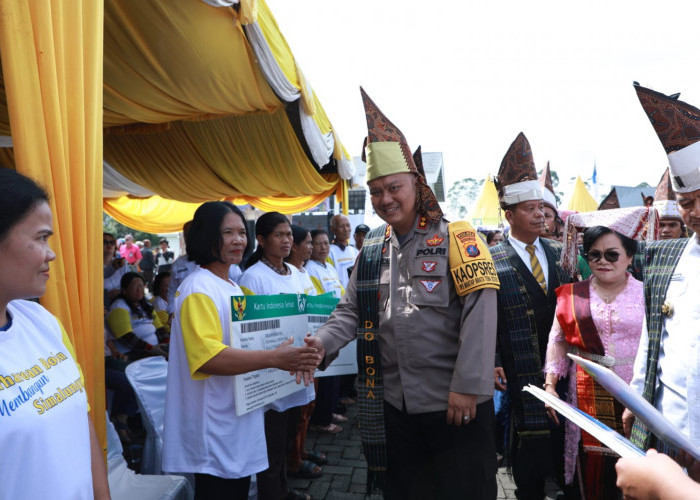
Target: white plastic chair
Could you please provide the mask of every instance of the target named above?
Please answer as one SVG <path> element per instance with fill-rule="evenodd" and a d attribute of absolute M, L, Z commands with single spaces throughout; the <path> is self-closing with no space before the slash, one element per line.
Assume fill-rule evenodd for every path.
<path fill-rule="evenodd" d="M 108 479 L 112 500 L 152 500 L 156 499 L 169 500 L 193 500 L 194 492 L 187 479 L 181 476 L 171 475 L 140 475 L 129 469 L 123 456 L 123 449 L 117 433 L 111 421 L 107 417 L 108 463 Z"/>
<path fill-rule="evenodd" d="M 162 440 L 164 421 L 166 387 L 167 377 L 167 361 L 160 356 L 144 358 L 131 363 L 125 368 L 126 375 L 136 394 L 144 428 L 148 431 L 141 460 L 141 471 L 145 474 L 162 474 L 161 462 L 162 456 Z M 252 474 L 251 481 L 249 500 L 257 500 L 257 488 L 256 475 Z M 188 480 L 191 488 L 194 489 L 194 475 L 184 475 Z"/>
<path fill-rule="evenodd" d="M 162 439 L 164 420 L 167 368 L 167 361 L 163 358 L 159 356 L 144 358 L 131 363 L 125 368 L 126 375 L 136 394 L 143 424 L 147 434 L 141 460 L 141 473 L 146 474 L 162 474 L 161 464 L 162 450 Z"/>

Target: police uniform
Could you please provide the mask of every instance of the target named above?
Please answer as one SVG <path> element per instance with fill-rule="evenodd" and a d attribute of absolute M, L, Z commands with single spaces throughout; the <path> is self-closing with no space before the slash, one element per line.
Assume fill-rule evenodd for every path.
<path fill-rule="evenodd" d="M 385 240 L 379 280 L 379 324 L 378 335 L 384 381 L 384 401 L 387 443 L 389 487 L 385 493 L 388 497 L 400 495 L 391 491 L 392 475 L 415 494 L 426 484 L 420 484 L 425 475 L 421 469 L 435 467 L 446 478 L 440 498 L 458 496 L 460 491 L 470 491 L 473 497 L 495 497 L 496 454 L 492 435 L 493 405 L 493 366 L 496 338 L 496 289 L 482 289 L 460 297 L 456 292 L 449 264 L 448 222 L 443 219 L 436 224 L 419 218 L 412 232 L 402 238 L 393 233 Z M 357 276 L 353 272 L 346 293 L 328 322 L 317 334 L 323 342 L 327 357 L 331 357 L 344 345 L 354 338 L 358 317 Z M 477 395 L 476 418 L 468 425 L 458 427 L 446 424 L 449 391 Z M 438 495 L 436 491 L 423 491 L 429 498 Z M 490 492 L 479 496 L 479 486 Z"/>

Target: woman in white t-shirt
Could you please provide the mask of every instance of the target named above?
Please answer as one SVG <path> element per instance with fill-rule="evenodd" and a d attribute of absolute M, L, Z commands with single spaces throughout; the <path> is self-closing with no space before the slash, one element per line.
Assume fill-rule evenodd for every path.
<path fill-rule="evenodd" d="M 153 283 L 153 308 L 161 323 L 168 333 L 170 332 L 170 327 L 171 319 L 168 310 L 168 293 L 171 277 L 171 273 L 167 271 L 157 273 Z"/>
<path fill-rule="evenodd" d="M 121 292 L 111 303 L 107 317 L 107 324 L 111 333 L 117 340 L 116 345 L 119 351 L 127 355 L 131 362 L 144 357 L 161 355 L 167 358 L 167 344 L 170 338 L 159 318 L 155 313 L 152 306 L 145 298 L 145 280 L 141 274 L 134 272 L 128 272 L 121 279 Z"/>
<path fill-rule="evenodd" d="M 316 229 L 311 232 L 312 242 L 312 252 L 311 257 L 307 263 L 306 268 L 319 294 L 331 292 L 336 298 L 340 298 L 344 293 L 344 289 L 334 266 L 328 262 L 328 258 L 330 250 L 330 244 L 328 232 L 322 229 Z M 349 420 L 345 416 L 334 412 L 338 406 L 341 377 L 337 376 L 318 377 L 316 405 L 310 419 L 310 429 L 321 433 L 336 434 L 342 431 L 342 427 L 338 424 Z"/>
<path fill-rule="evenodd" d="M 247 499 L 251 475 L 267 468 L 263 410 L 255 410 L 240 416 L 236 415 L 234 376 L 266 368 L 276 368 L 287 371 L 312 372 L 320 356 L 308 347 L 294 347 L 286 340 L 277 349 L 265 351 L 249 351 L 231 347 L 231 296 L 242 295 L 241 287 L 229 280 L 229 267 L 240 262 L 247 244 L 245 219 L 239 209 L 230 202 L 205 202 L 197 210 L 186 236 L 187 254 L 198 266 L 180 285 L 174 300 L 175 311 L 171 328 L 171 343 L 168 370 L 164 427 L 162 469 L 167 472 L 195 473 L 195 499 Z"/>
<path fill-rule="evenodd" d="M 61 323 L 50 313 L 34 301 L 24 300 L 37 298 L 45 293 L 51 261 L 57 258 L 47 242 L 53 233 L 52 216 L 46 192 L 30 179 L 10 169 L 0 168 L 0 375 L 0 408 L 1 412 L 0 437 L 0 499 L 31 498 L 83 499 L 110 498 L 104 459 L 89 414 L 83 378 L 76 360 L 73 347 Z"/>
<path fill-rule="evenodd" d="M 120 284 L 122 276 L 130 269 L 125 265 L 125 261 L 117 251 L 115 235 L 104 231 L 103 236 L 103 266 L 104 292 L 105 296 L 104 301 L 105 309 L 109 304 L 120 292 Z"/>
<path fill-rule="evenodd" d="M 332 292 L 336 298 L 340 298 L 344 293 L 344 289 L 335 267 L 329 263 L 328 259 L 330 251 L 330 244 L 328 232 L 322 229 L 316 229 L 311 232 L 312 244 L 312 250 L 311 257 L 305 267 L 316 289 L 318 294 Z"/>
<path fill-rule="evenodd" d="M 292 271 L 297 270 L 301 274 L 300 279 L 304 287 L 304 292 L 308 295 L 317 295 L 316 289 L 304 266 L 311 256 L 312 245 L 311 244 L 311 234 L 307 229 L 297 225 L 292 225 L 291 228 L 292 229 L 293 241 L 289 255 L 283 260 L 293 267 Z"/>
<path fill-rule="evenodd" d="M 262 215 L 256 222 L 255 230 L 258 247 L 248 260 L 247 267 L 240 280 L 240 284 L 257 295 L 294 294 L 305 293 L 305 288 L 300 278 L 301 274 L 290 265 L 283 260 L 290 255 L 293 243 L 292 229 L 286 216 L 278 212 L 269 212 Z M 306 405 L 315 399 L 315 394 L 310 385 L 306 390 L 298 391 L 271 403 L 265 413 L 265 433 L 267 441 L 269 468 L 256 476 L 259 500 L 278 500 L 282 498 L 307 498 L 303 493 L 288 489 L 286 479 L 286 450 L 296 432 L 300 411 L 298 407 Z M 321 472 L 320 468 L 312 466 L 310 477 L 317 477 Z"/>

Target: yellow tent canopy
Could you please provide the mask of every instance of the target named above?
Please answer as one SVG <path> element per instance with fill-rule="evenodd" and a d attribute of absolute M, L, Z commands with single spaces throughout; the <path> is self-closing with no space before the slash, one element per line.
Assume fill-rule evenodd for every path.
<path fill-rule="evenodd" d="M 589 212 L 597 210 L 598 204 L 588 191 L 584 183 L 579 176 L 577 176 L 573 191 L 569 200 L 566 206 L 567 210 L 582 212 Z"/>
<path fill-rule="evenodd" d="M 198 203 L 212 199 L 231 198 L 270 210 L 292 212 L 317 203 L 332 193 L 346 195 L 346 181 L 352 177 L 351 161 L 316 96 L 297 65 L 264 0 L 218 0 L 219 8 L 198 0 L 73 0 L 67 3 L 42 0 L 3 0 L 0 4 L 0 163 L 37 180 L 49 190 L 54 221 L 52 247 L 57 255 L 42 303 L 59 317 L 72 337 L 83 371 L 97 429 L 104 442 L 105 424 L 99 413 L 104 406 L 102 260 L 100 241 L 103 209 L 135 228 L 170 230 L 182 227 Z"/>
<path fill-rule="evenodd" d="M 104 175 L 104 209 L 118 220 L 132 220 L 132 227 L 146 230 L 144 213 L 129 211 L 142 205 L 117 202 L 121 197 L 142 198 L 156 195 L 159 206 L 168 201 L 166 225 L 179 228 L 187 221 L 180 218 L 190 210 L 179 202 L 195 203 L 214 199 L 235 198 L 238 202 L 290 213 L 313 207 L 334 192 L 342 198 L 342 179 L 351 179 L 351 161 L 316 96 L 302 74 L 265 1 L 245 2 L 246 8 L 213 7 L 200 0 L 181 2 L 113 0 L 104 4 L 103 157 L 111 175 Z M 0 105 L 0 135 L 11 135 L 7 108 Z"/>
<path fill-rule="evenodd" d="M 491 176 L 489 175 L 483 184 L 482 189 L 473 206 L 465 219 L 476 227 L 498 227 L 502 222 L 501 218 L 497 191 L 495 185 Z"/>

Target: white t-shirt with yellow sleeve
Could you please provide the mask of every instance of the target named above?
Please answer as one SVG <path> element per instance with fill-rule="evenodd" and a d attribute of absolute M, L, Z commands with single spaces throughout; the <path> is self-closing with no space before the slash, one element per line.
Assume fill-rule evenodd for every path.
<path fill-rule="evenodd" d="M 291 272 L 286 275 L 280 275 L 263 262 L 259 261 L 244 272 L 239 281 L 240 285 L 245 287 L 257 295 L 296 294 L 305 294 L 306 288 L 302 280 L 302 274 L 292 265 L 285 263 L 285 265 Z M 295 392 L 270 403 L 266 409 L 272 409 L 279 412 L 283 412 L 290 408 L 305 405 L 315 400 L 315 391 L 312 383 L 303 390 Z"/>
<path fill-rule="evenodd" d="M 40 498 L 73 499 L 93 499 L 87 396 L 84 389 L 84 382 L 69 339 L 59 321 L 43 307 L 31 301 L 14 300 L 6 307 L 12 322 L 8 329 L 0 331 L 0 451 L 0 468 L 2 475 L 0 482 L 0 499 Z"/>
<path fill-rule="evenodd" d="M 198 371 L 200 367 L 231 344 L 231 296 L 244 294 L 238 286 L 222 279 L 205 269 L 199 267 L 180 284 L 174 299 L 175 311 L 171 327 L 164 426 L 162 469 L 174 473 L 202 473 L 224 478 L 242 478 L 264 470 L 268 467 L 262 408 L 240 416 L 236 416 L 234 376 L 206 375 Z"/>
<path fill-rule="evenodd" d="M 148 315 L 139 307 L 138 312 L 134 312 L 123 298 L 118 298 L 111 304 L 107 319 L 107 323 L 112 334 L 118 339 L 131 332 L 137 337 L 148 344 L 155 345 L 159 343 L 156 330 L 162 326 L 161 322 L 155 312 Z M 122 343 L 116 343 L 117 348 L 124 353 L 130 352 Z"/>
<path fill-rule="evenodd" d="M 153 300 L 152 304 L 153 304 L 154 311 L 160 322 L 163 327 L 165 327 L 168 332 L 170 331 L 170 327 L 168 322 L 169 318 L 168 307 L 166 300 L 159 296 L 156 296 Z"/>
<path fill-rule="evenodd" d="M 313 296 L 318 295 L 317 289 L 310 276 L 308 272 L 304 268 L 304 271 L 300 270 L 291 264 L 289 267 L 292 271 L 292 273 L 296 274 L 304 289 L 304 294 Z"/>
<path fill-rule="evenodd" d="M 332 292 L 336 298 L 341 298 L 345 291 L 342 285 L 335 267 L 328 263 L 321 263 L 313 260 L 309 260 L 305 267 L 319 295 L 325 293 Z"/>

